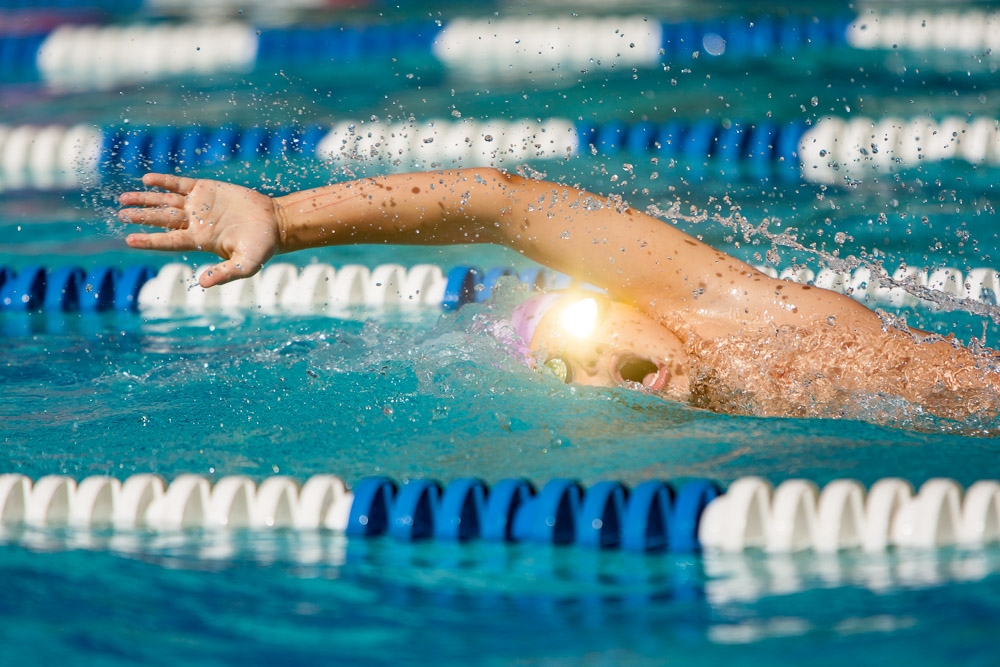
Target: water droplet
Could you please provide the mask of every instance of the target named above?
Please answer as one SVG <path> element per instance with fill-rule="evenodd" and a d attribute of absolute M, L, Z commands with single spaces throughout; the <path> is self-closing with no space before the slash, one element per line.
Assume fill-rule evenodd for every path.
<path fill-rule="evenodd" d="M 722 55 L 725 51 L 726 45 L 725 39 L 721 36 L 715 33 L 708 33 L 703 37 L 702 44 L 705 50 L 709 55 L 716 56 Z"/>

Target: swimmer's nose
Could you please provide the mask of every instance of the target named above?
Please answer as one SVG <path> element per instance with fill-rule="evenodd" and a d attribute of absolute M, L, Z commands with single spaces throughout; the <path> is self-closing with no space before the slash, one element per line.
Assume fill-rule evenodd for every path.
<path fill-rule="evenodd" d="M 576 360 L 580 369 L 587 374 L 592 376 L 597 374 L 599 367 L 600 361 L 604 355 L 604 348 L 599 346 L 577 356 Z"/>

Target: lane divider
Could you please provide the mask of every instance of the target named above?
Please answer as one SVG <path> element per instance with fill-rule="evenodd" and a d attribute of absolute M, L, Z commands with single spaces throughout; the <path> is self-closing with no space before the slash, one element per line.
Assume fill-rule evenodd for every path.
<path fill-rule="evenodd" d="M 813 124 L 700 120 L 690 123 L 681 120 L 595 123 L 554 119 L 491 121 L 430 119 L 425 121 L 342 121 L 329 126 L 223 127 L 110 127 L 42 125 L 0 126 L 0 189 L 74 189 L 113 175 L 138 176 L 147 171 L 187 171 L 229 163 L 252 164 L 268 159 L 313 158 L 332 166 L 368 166 L 384 172 L 481 166 L 505 167 L 598 154 L 678 162 L 686 167 L 685 178 L 716 176 L 764 180 L 775 179 L 851 185 L 910 168 L 951 160 L 978 166 L 1000 167 L 1000 120 L 986 118 L 947 117 L 940 120 L 858 117 L 847 119 L 827 117 Z"/>
<path fill-rule="evenodd" d="M 146 24 L 94 26 L 63 25 L 48 35 L 38 48 L 35 66 L 41 79 L 53 87 L 74 90 L 85 88 L 109 89 L 117 85 L 142 82 L 151 78 L 158 79 L 223 72 L 242 73 L 251 71 L 256 60 L 258 41 L 256 28 L 247 24 L 234 22 L 207 22 L 190 24 Z"/>
<path fill-rule="evenodd" d="M 902 49 L 921 51 L 956 51 L 960 53 L 978 52 L 982 55 L 988 57 L 1000 50 L 1000 11 L 975 9 L 953 10 L 942 8 L 931 11 L 884 11 L 874 8 L 869 8 L 862 11 L 850 25 L 846 34 L 847 43 L 856 48 L 893 50 Z"/>
<path fill-rule="evenodd" d="M 0 313 L 55 312 L 105 312 L 109 311 L 134 312 L 139 309 L 139 292 L 157 273 L 147 266 L 132 266 L 122 270 L 106 266 L 98 266 L 87 271 L 78 267 L 61 267 L 49 270 L 39 266 L 25 267 L 17 271 L 0 266 Z"/>
<path fill-rule="evenodd" d="M 922 305 L 937 304 L 941 296 L 957 299 L 966 299 L 992 305 L 1000 304 L 1000 272 L 991 268 L 983 267 L 974 268 L 965 273 L 955 267 L 941 267 L 928 272 L 912 266 L 901 265 L 891 274 L 863 266 L 850 271 L 838 271 L 828 268 L 822 269 L 817 273 L 807 268 L 789 268 L 779 271 L 773 267 L 761 266 L 756 268 L 769 275 L 797 283 L 813 285 L 845 294 L 861 302 L 874 303 L 896 307 L 912 307 Z"/>
<path fill-rule="evenodd" d="M 517 78 L 601 71 L 625 67 L 651 68 L 670 61 L 722 57 L 763 57 L 845 45 L 858 49 L 908 50 L 992 54 L 1000 47 L 1000 12 L 987 10 L 885 11 L 867 9 L 856 15 L 727 17 L 702 20 L 664 21 L 629 15 L 595 17 L 455 19 L 446 23 L 356 24 L 262 28 L 245 22 L 219 21 L 212 17 L 197 21 L 105 25 L 65 23 L 52 31 L 0 36 L 0 73 L 6 81 L 41 80 L 58 89 L 105 88 L 165 78 L 226 72 L 245 73 L 260 67 L 330 62 L 339 65 L 394 58 L 427 58 L 453 71 L 478 77 Z"/>
<path fill-rule="evenodd" d="M 859 49 L 978 52 L 988 55 L 1000 46 L 1000 12 L 979 9 L 905 12 L 867 9 L 857 15 L 724 17 L 702 20 L 662 21 L 640 16 L 474 19 L 382 25 L 356 24 L 259 28 L 246 22 L 206 20 L 188 22 L 96 25 L 64 24 L 51 31 L 0 37 L 0 70 L 9 81 L 38 79 L 58 88 L 109 87 L 160 78 L 227 72 L 248 72 L 260 66 L 331 62 L 338 65 L 375 59 L 402 58 L 432 59 L 448 69 L 480 77 L 509 78 L 630 67 L 654 68 L 662 63 L 699 57 L 759 57 L 846 45 Z"/>
<path fill-rule="evenodd" d="M 872 552 L 882 551 L 891 546 L 909 548 L 934 548 L 950 546 L 978 546 L 1000 541 L 1000 484 L 994 481 L 979 481 L 965 491 L 951 479 L 930 479 L 916 493 L 907 481 L 890 478 L 879 480 L 867 492 L 854 480 L 839 480 L 829 483 L 821 491 L 809 480 L 788 480 L 774 489 L 764 479 L 749 477 L 735 481 L 720 499 L 708 507 L 699 526 L 699 540 L 703 547 L 726 551 L 742 551 L 748 548 L 760 548 L 773 552 L 792 552 L 810 549 L 821 552 L 835 552 L 843 549 L 858 548 Z"/>
<path fill-rule="evenodd" d="M 893 117 L 874 119 L 859 117 L 846 119 L 827 117 L 816 122 L 800 139 L 798 148 L 802 177 L 809 181 L 820 183 L 856 183 L 874 179 L 916 166 L 947 161 L 958 161 L 973 165 L 992 166 L 1000 165 L 1000 121 L 987 118 L 946 117 L 939 120 L 924 118 L 905 119 Z"/>
<path fill-rule="evenodd" d="M 205 290 L 196 281 L 206 267 L 196 269 L 184 263 L 170 263 L 156 271 L 143 265 L 119 269 L 100 265 L 87 271 L 78 267 L 61 267 L 49 270 L 35 265 L 15 271 L 0 265 L 0 313 L 56 312 L 141 312 L 147 317 L 166 318 L 179 314 L 258 312 L 265 314 L 316 314 L 345 318 L 357 307 L 386 309 L 431 307 L 452 310 L 466 304 L 487 301 L 500 278 L 513 275 L 536 290 L 565 289 L 573 284 L 568 276 L 539 268 L 526 269 L 517 274 L 507 266 L 486 270 L 461 264 L 445 272 L 437 265 L 421 264 L 408 268 L 391 263 L 369 268 L 358 265 L 334 266 L 316 263 L 300 268 L 288 263 L 271 263 L 253 277 Z M 807 268 L 778 270 L 763 265 L 757 269 L 774 277 L 842 292 L 860 301 L 898 307 L 914 307 L 938 302 L 942 296 L 996 305 L 1000 291 L 1000 271 L 977 267 L 965 274 L 956 268 L 944 267 L 927 272 L 904 264 L 891 275 L 865 267 L 839 272 L 827 268 L 815 273 Z"/>
<path fill-rule="evenodd" d="M 225 477 L 212 486 L 204 477 L 183 474 L 167 484 L 158 476 L 147 474 L 133 475 L 123 482 L 111 477 L 89 477 L 77 484 L 73 478 L 56 475 L 43 477 L 34 483 L 20 474 L 0 475 L 0 525 L 10 526 L 22 524 L 34 527 L 113 527 L 121 529 L 144 528 L 163 530 L 197 527 L 208 528 L 284 528 L 344 530 L 353 498 L 339 478 L 326 475 L 314 476 L 301 486 L 288 477 L 270 477 L 257 486 L 247 477 Z"/>
<path fill-rule="evenodd" d="M 152 530 L 247 528 L 331 529 L 353 537 L 386 535 L 402 541 L 435 540 L 452 541 L 483 540 L 577 545 L 597 549 L 740 552 L 752 548 L 783 554 L 806 550 L 831 553 L 855 548 L 874 553 L 891 548 L 930 549 L 954 546 L 979 547 L 1000 541 L 1000 482 L 980 481 L 965 489 L 949 479 L 929 479 L 916 492 L 908 482 L 893 478 L 880 479 L 867 490 L 854 480 L 834 480 L 820 490 L 812 481 L 792 479 L 774 487 L 759 477 L 744 477 L 733 482 L 723 494 L 714 482 L 696 479 L 677 487 L 662 481 L 646 481 L 631 489 L 616 481 L 601 481 L 588 488 L 571 479 L 554 479 L 539 487 L 523 479 L 504 479 L 489 487 L 479 479 L 459 479 L 445 485 L 433 480 L 416 479 L 400 485 L 385 477 L 365 478 L 349 489 L 335 475 L 315 475 L 301 485 L 287 477 L 268 477 L 258 485 L 246 476 L 223 477 L 214 483 L 198 475 L 184 474 L 167 484 L 157 475 L 137 474 L 123 481 L 98 475 L 78 482 L 67 476 L 49 475 L 35 482 L 20 474 L 0 475 L 0 526 L 142 528 Z"/>
<path fill-rule="evenodd" d="M 402 122 L 380 122 L 358 123 L 347 121 L 334 125 L 317 144 L 316 156 L 333 164 L 378 164 L 391 171 L 407 171 L 417 168 L 449 168 L 459 166 L 486 166 L 513 165 L 540 160 L 567 159 L 578 153 L 581 144 L 577 125 L 567 120 L 529 121 L 464 121 L 430 120 L 424 123 Z"/>
<path fill-rule="evenodd" d="M 109 87 L 171 77 L 226 72 L 248 72 L 260 66 L 329 63 L 338 65 L 396 58 L 426 59 L 458 72 L 507 78 L 556 72 L 605 71 L 617 67 L 654 67 L 677 58 L 766 56 L 845 44 L 851 17 L 842 15 L 819 18 L 791 16 L 675 21 L 662 21 L 643 16 L 620 15 L 599 17 L 456 19 L 445 23 L 359 24 L 283 27 L 260 27 L 245 22 L 208 20 L 186 22 L 97 25 L 63 25 L 48 33 L 0 38 L 2 71 L 10 80 L 36 78 L 58 88 Z"/>
<path fill-rule="evenodd" d="M 289 263 L 271 263 L 253 277 L 205 290 L 196 281 L 207 266 L 196 270 L 187 264 L 171 263 L 157 270 L 142 265 L 120 269 L 100 265 L 87 271 L 78 267 L 61 267 L 49 270 L 39 266 L 29 266 L 16 271 L 0 265 L 0 313 L 51 312 L 141 312 L 148 317 L 169 317 L 176 314 L 224 312 L 258 312 L 266 314 L 324 314 L 334 317 L 351 317 L 351 308 L 402 308 L 433 307 L 448 310 L 488 299 L 500 278 L 516 275 L 521 281 L 537 289 L 560 289 L 572 284 L 567 276 L 538 268 L 525 269 L 518 274 L 508 267 L 496 267 L 487 271 L 461 264 L 444 273 L 439 266 L 424 264 L 407 268 L 392 263 L 371 268 L 348 264 L 337 269 L 327 264 L 312 264 L 301 269 Z"/>
<path fill-rule="evenodd" d="M 46 190 L 57 189 L 78 189 L 87 184 L 93 184 L 99 176 L 99 165 L 102 159 L 102 131 L 94 126 L 82 124 L 73 126 L 53 125 L 22 125 L 14 126 L 0 124 L 0 192 L 7 190 L 34 189 Z"/>

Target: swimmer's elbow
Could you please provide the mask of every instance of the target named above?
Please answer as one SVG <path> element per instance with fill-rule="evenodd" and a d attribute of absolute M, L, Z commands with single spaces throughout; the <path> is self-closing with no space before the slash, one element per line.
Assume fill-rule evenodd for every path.
<path fill-rule="evenodd" d="M 462 202 L 462 214 L 466 221 L 473 223 L 477 232 L 476 237 L 472 242 L 511 245 L 507 233 L 515 207 L 518 185 L 525 180 L 495 167 L 476 167 L 461 170 L 461 179 L 466 185 L 475 185 L 465 192 L 478 192 Z"/>

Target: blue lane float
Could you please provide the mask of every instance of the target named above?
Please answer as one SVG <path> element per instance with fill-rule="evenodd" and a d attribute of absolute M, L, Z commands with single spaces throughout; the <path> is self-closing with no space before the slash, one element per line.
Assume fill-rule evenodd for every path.
<path fill-rule="evenodd" d="M 582 487 L 574 480 L 562 479 L 555 479 L 546 484 L 541 490 L 522 504 L 515 516 L 511 533 L 515 541 L 548 544 L 570 544 L 577 540 L 577 527 L 583 493 Z"/>
<path fill-rule="evenodd" d="M 38 266 L 28 266 L 15 273 L 6 271 L 6 279 L 0 289 L 0 311 L 13 312 L 29 312 L 39 310 L 46 304 L 47 275 L 44 269 Z"/>
<path fill-rule="evenodd" d="M 519 513 L 521 509 L 535 495 L 535 487 L 525 479 L 505 479 L 494 485 L 487 500 L 481 522 L 482 539 L 498 542 L 514 540 L 513 526 L 515 518 Z"/>
<path fill-rule="evenodd" d="M 48 272 L 46 288 L 42 305 L 42 310 L 49 312 L 68 312 L 80 310 L 80 291 L 86 277 L 84 270 L 78 267 L 61 267 Z M 7 299 L 0 299 L 0 308 L 2 303 Z M 0 290 L 4 289 L 0 285 Z"/>
<path fill-rule="evenodd" d="M 472 478 L 463 478 L 454 481 L 446 486 L 440 498 L 439 507 L 440 518 L 435 524 L 434 539 L 462 542 L 484 536 L 486 512 L 487 486 L 480 480 Z"/>
<path fill-rule="evenodd" d="M 14 313 L 45 312 L 55 313 L 84 312 L 137 312 L 139 307 L 138 296 L 142 287 L 156 275 L 156 270 L 147 266 L 132 266 L 122 270 L 106 266 L 95 266 L 88 271 L 78 267 L 59 267 L 49 270 L 39 266 L 28 266 L 16 271 L 7 267 L 0 267 L 0 313 Z"/>
<path fill-rule="evenodd" d="M 370 536 L 383 534 L 387 531 L 393 510 L 393 503 L 397 488 L 394 482 L 384 477 L 367 478 L 358 483 L 353 489 L 354 497 L 345 531 L 348 536 Z"/>
<path fill-rule="evenodd" d="M 587 489 L 572 479 L 553 479 L 537 490 L 529 481 L 521 479 L 500 480 L 492 489 L 478 479 L 459 479 L 445 486 L 433 480 L 412 480 L 400 487 L 385 477 L 366 478 L 354 486 L 354 497 L 345 531 L 349 537 L 386 535 L 402 541 L 438 540 L 461 541 L 476 539 L 556 545 L 575 545 L 596 549 L 625 549 L 633 551 L 667 550 L 679 553 L 698 551 L 697 525 L 708 503 L 720 493 L 713 482 L 694 481 L 681 486 L 677 492 L 667 482 L 653 481 L 638 485 L 633 493 L 620 482 L 602 481 Z M 674 497 L 686 499 L 671 505 Z"/>
<path fill-rule="evenodd" d="M 448 271 L 444 297 L 440 305 L 446 310 L 454 310 L 467 303 L 475 302 L 478 291 L 482 290 L 482 273 L 480 269 L 473 267 L 459 265 Z"/>

